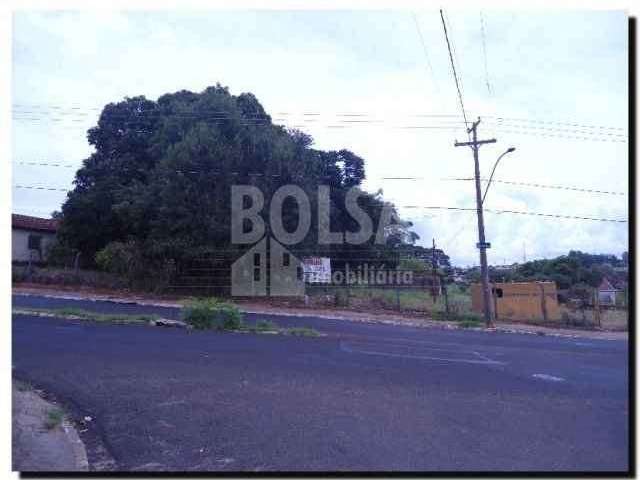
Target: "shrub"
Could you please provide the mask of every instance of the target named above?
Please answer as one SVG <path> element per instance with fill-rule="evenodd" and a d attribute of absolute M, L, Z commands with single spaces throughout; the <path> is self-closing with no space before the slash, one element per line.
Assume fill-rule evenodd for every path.
<path fill-rule="evenodd" d="M 238 308 L 232 304 L 220 301 L 214 298 L 192 300 L 184 306 L 182 313 L 182 319 L 196 329 L 236 330 L 242 326 L 242 316 Z"/>
<path fill-rule="evenodd" d="M 96 264 L 103 270 L 107 272 L 122 275 L 126 275 L 135 270 L 137 265 L 135 265 L 140 256 L 136 245 L 132 242 L 125 243 L 115 241 L 110 243 L 101 250 L 96 253 L 95 258 Z"/>
<path fill-rule="evenodd" d="M 258 320 L 256 324 L 256 329 L 260 331 L 274 331 L 278 328 L 276 324 L 271 321 L 267 320 Z"/>
<path fill-rule="evenodd" d="M 61 424 L 64 418 L 64 414 L 62 410 L 56 407 L 47 411 L 47 415 L 45 421 L 45 426 L 47 430 L 52 430 L 57 427 Z"/>
<path fill-rule="evenodd" d="M 337 289 L 334 296 L 335 306 L 340 307 L 348 307 L 349 305 L 349 292 L 346 290 L 341 289 Z"/>
<path fill-rule="evenodd" d="M 62 242 L 58 238 L 47 248 L 46 256 L 47 264 L 54 267 L 59 267 L 70 268 L 74 267 L 77 251 Z"/>
<path fill-rule="evenodd" d="M 95 261 L 99 268 L 105 271 L 119 276 L 125 280 L 130 288 L 137 289 L 151 290 L 158 293 L 165 289 L 169 284 L 176 270 L 175 260 L 165 258 L 151 249 L 153 245 L 143 244 L 131 240 L 125 243 L 116 241 L 111 242 L 95 254 Z"/>

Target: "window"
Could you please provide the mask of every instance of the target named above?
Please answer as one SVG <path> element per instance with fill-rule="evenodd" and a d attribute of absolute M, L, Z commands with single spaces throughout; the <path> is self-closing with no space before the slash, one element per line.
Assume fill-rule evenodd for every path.
<path fill-rule="evenodd" d="M 40 251 L 42 238 L 40 235 L 36 235 L 30 234 L 28 237 L 28 249 L 31 250 L 36 250 Z"/>
<path fill-rule="evenodd" d="M 503 296 L 503 289 L 501 288 L 495 288 L 494 287 L 493 292 L 497 298 L 502 298 Z"/>
<path fill-rule="evenodd" d="M 259 267 L 260 265 L 260 253 L 254 253 L 254 260 L 253 262 L 255 267 Z"/>
<path fill-rule="evenodd" d="M 260 269 L 258 268 L 254 268 L 254 281 L 258 282 L 259 280 L 260 282 Z"/>
<path fill-rule="evenodd" d="M 303 278 L 303 268 L 301 266 L 297 266 L 297 278 L 298 280 L 302 280 Z"/>
<path fill-rule="evenodd" d="M 290 254 L 286 252 L 284 253 L 283 254 L 283 258 L 282 263 L 283 267 L 288 267 L 290 264 Z"/>

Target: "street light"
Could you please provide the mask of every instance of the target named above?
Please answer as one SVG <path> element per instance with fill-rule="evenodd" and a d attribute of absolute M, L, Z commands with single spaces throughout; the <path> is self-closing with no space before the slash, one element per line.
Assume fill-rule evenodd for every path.
<path fill-rule="evenodd" d="M 505 155 L 512 152 L 516 150 L 515 147 L 510 147 L 504 152 L 499 156 L 494 165 L 490 176 L 483 196 L 482 199 L 482 204 L 484 204 L 485 199 L 492 180 L 494 173 L 499 162 Z"/>

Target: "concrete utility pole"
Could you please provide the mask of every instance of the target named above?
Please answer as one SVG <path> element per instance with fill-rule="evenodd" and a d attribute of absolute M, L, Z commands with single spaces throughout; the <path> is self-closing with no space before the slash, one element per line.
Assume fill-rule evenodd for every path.
<path fill-rule="evenodd" d="M 484 144 L 495 143 L 497 139 L 477 140 L 477 128 L 480 122 L 480 118 L 468 129 L 468 133 L 473 133 L 472 141 L 466 142 L 455 142 L 455 147 L 466 146 L 471 147 L 473 151 L 475 167 L 475 182 L 479 241 L 477 245 L 480 252 L 480 261 L 483 304 L 484 316 L 487 327 L 493 327 L 493 312 L 492 297 L 490 288 L 486 249 L 490 247 L 485 238 L 484 223 L 482 203 L 482 194 L 480 180 L 479 151 L 479 147 Z"/>

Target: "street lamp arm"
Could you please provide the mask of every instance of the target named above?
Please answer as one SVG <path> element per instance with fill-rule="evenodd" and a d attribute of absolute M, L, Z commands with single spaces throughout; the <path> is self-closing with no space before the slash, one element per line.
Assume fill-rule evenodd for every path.
<path fill-rule="evenodd" d="M 483 206 L 489 188 L 497 166 L 499 162 L 505 155 L 514 151 L 515 151 L 515 147 L 510 147 L 504 152 L 499 156 L 494 165 L 482 198 L 482 204 Z"/>

